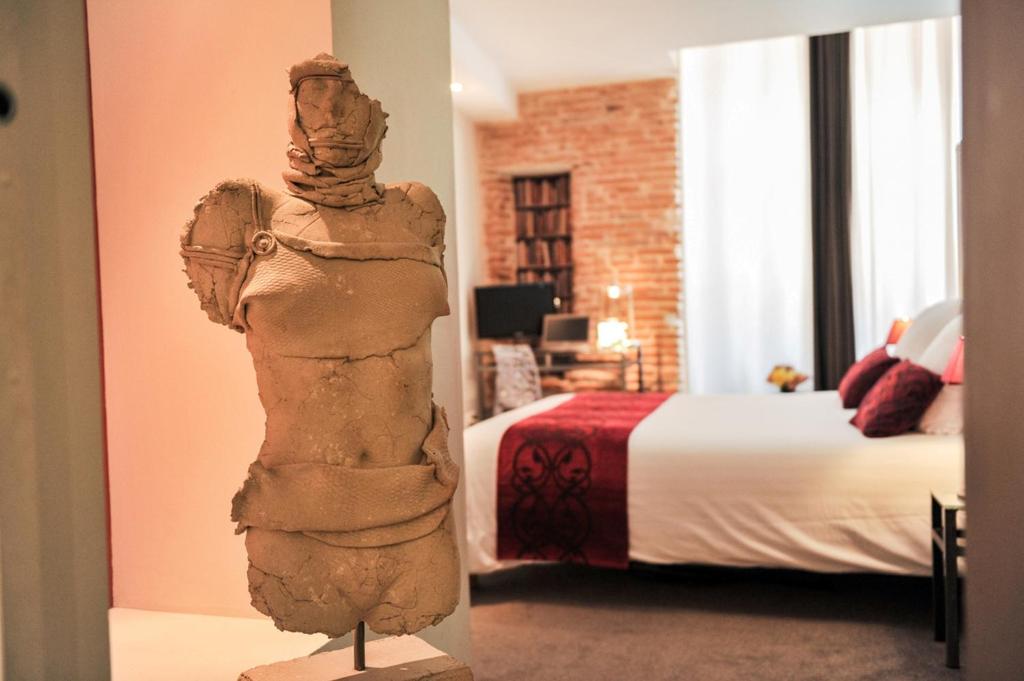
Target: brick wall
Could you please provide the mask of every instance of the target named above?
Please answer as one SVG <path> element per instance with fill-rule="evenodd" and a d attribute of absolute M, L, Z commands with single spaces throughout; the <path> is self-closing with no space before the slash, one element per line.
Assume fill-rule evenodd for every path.
<path fill-rule="evenodd" d="M 676 329 L 666 317 L 677 315 L 680 294 L 679 231 L 677 199 L 677 87 L 672 78 L 522 94 L 519 99 L 519 118 L 516 122 L 479 124 L 477 128 L 487 276 L 489 283 L 514 283 L 516 260 L 511 174 L 566 168 L 571 174 L 575 311 L 599 316 L 604 287 L 615 280 L 634 289 L 636 336 L 643 342 L 647 387 L 675 390 L 680 379 Z"/>

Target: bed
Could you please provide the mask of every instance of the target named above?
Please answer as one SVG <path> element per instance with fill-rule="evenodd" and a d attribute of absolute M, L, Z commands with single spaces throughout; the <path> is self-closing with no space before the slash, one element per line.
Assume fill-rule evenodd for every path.
<path fill-rule="evenodd" d="M 916 575 L 931 574 L 929 490 L 955 491 L 962 488 L 963 437 L 914 433 L 885 438 L 867 438 L 848 423 L 855 410 L 844 410 L 835 391 L 784 394 L 700 396 L 674 394 L 637 425 L 629 437 L 627 487 L 630 560 L 656 564 L 702 564 L 722 566 L 786 568 L 825 572 L 871 572 Z M 518 421 L 572 400 L 572 394 L 551 396 L 474 425 L 465 431 L 465 482 L 467 498 L 468 563 L 472 574 L 486 573 L 517 564 L 496 558 L 497 513 L 496 484 L 498 449 L 505 431 Z"/>

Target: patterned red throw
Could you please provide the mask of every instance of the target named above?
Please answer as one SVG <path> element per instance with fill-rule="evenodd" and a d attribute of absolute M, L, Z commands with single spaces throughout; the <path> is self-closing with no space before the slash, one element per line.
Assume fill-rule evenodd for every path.
<path fill-rule="evenodd" d="M 599 392 L 578 394 L 561 405 L 518 422 L 505 432 L 499 450 L 497 503 L 498 559 L 562 561 L 623 569 L 627 567 L 629 546 L 627 496 L 628 440 L 634 428 L 670 396 L 666 393 Z"/>

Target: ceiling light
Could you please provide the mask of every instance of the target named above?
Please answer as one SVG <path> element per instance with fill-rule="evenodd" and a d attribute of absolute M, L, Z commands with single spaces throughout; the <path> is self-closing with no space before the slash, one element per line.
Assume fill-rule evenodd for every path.
<path fill-rule="evenodd" d="M 462 91 L 463 87 L 462 83 L 457 81 L 450 82 L 450 89 L 452 93 L 458 93 Z"/>

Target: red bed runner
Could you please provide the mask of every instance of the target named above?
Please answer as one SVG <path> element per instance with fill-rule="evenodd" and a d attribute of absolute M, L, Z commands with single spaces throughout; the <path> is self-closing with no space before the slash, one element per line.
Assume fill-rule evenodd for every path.
<path fill-rule="evenodd" d="M 578 394 L 563 404 L 514 424 L 505 432 L 499 448 L 497 504 L 498 518 L 498 559 L 551 560 L 618 568 L 627 568 L 629 546 L 627 504 L 628 439 L 634 428 L 670 396 L 666 393 L 597 392 Z"/>

